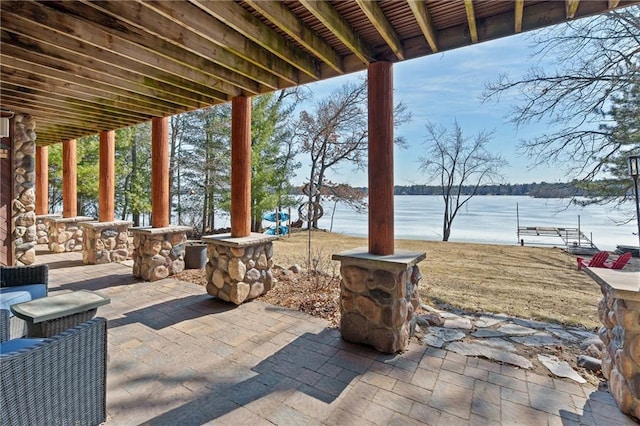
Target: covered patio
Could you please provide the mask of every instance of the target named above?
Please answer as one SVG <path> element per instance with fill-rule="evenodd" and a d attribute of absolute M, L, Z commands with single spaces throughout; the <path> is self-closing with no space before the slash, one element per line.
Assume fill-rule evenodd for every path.
<path fill-rule="evenodd" d="M 43 246 L 37 261 L 50 265 L 50 295 L 83 289 L 96 291 L 112 299 L 110 304 L 99 308 L 98 315 L 108 318 L 107 425 L 294 424 L 362 425 L 375 424 L 485 425 L 498 424 L 575 425 L 631 425 L 636 423 L 620 412 L 610 392 L 598 390 L 590 384 L 579 385 L 567 379 L 553 378 L 510 366 L 429 347 L 412 340 L 407 351 L 396 355 L 383 354 L 364 346 L 345 342 L 337 329 L 329 329 L 325 321 L 303 313 L 255 301 L 238 306 L 220 302 L 204 294 L 201 286 L 168 278 L 153 283 L 138 281 L 131 276 L 130 266 L 122 264 L 83 265 L 80 253 L 49 254 Z"/>

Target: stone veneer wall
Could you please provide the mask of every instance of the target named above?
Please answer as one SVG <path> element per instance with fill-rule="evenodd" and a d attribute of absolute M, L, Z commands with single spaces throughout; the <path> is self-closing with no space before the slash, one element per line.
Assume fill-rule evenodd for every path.
<path fill-rule="evenodd" d="M 83 229 L 80 225 L 80 222 L 85 222 L 94 220 L 92 217 L 82 216 L 76 217 L 64 218 L 50 218 L 46 220 L 48 227 L 48 236 L 49 240 L 48 245 L 49 250 L 54 253 L 58 253 L 78 251 L 82 251 L 83 237 Z"/>
<path fill-rule="evenodd" d="M 273 240 L 279 238 L 262 234 L 252 234 L 248 237 L 238 238 L 231 238 L 229 234 L 221 236 L 204 237 L 203 241 L 208 244 L 207 251 L 208 260 L 206 268 L 208 282 L 206 288 L 208 294 L 238 305 L 244 302 L 260 296 L 270 290 L 273 284 L 273 277 L 271 269 L 273 265 Z"/>
<path fill-rule="evenodd" d="M 187 240 L 186 231 L 192 231 L 192 227 L 178 226 L 171 226 L 162 228 L 131 228 L 134 237 L 133 242 L 134 248 L 132 257 L 134 261 L 133 272 L 134 277 L 149 281 L 156 281 L 181 272 L 184 270 L 185 245 Z"/>
<path fill-rule="evenodd" d="M 417 263 L 424 258 L 424 254 L 414 253 L 403 253 L 399 255 L 407 261 L 398 262 L 384 260 L 394 256 L 374 256 L 358 250 L 333 255 L 333 260 L 341 260 L 341 295 L 340 299 L 341 319 L 340 325 L 342 337 L 347 341 L 372 345 L 376 350 L 387 353 L 394 353 L 408 349 L 410 335 L 414 332 L 415 326 L 414 312 L 420 303 L 418 288 L 421 277 Z"/>
<path fill-rule="evenodd" d="M 614 289 L 607 285 L 600 283 L 603 296 L 598 307 L 599 318 L 604 325 L 599 331 L 599 335 L 606 347 L 602 361 L 602 373 L 609 381 L 609 388 L 621 411 L 640 419 L 640 294 L 635 292 L 635 300 L 616 297 Z"/>
<path fill-rule="evenodd" d="M 124 261 L 132 257 L 133 245 L 128 244 L 128 228 L 134 223 L 129 221 L 114 221 L 112 222 L 89 222 L 81 223 L 80 226 L 84 228 L 84 236 L 82 249 L 83 261 L 84 264 L 99 264 Z"/>
<path fill-rule="evenodd" d="M 14 225 L 13 239 L 15 252 L 15 265 L 29 265 L 34 263 L 35 259 L 36 230 L 35 197 L 34 187 L 35 183 L 35 153 L 36 147 L 35 120 L 29 115 L 16 114 L 14 118 L 14 130 L 12 143 L 13 153 L 14 185 L 14 196 L 12 218 Z"/>
<path fill-rule="evenodd" d="M 49 233 L 47 219 L 58 218 L 62 216 L 53 214 L 51 215 L 36 215 L 36 230 L 37 244 L 48 244 L 49 242 L 48 231 Z"/>

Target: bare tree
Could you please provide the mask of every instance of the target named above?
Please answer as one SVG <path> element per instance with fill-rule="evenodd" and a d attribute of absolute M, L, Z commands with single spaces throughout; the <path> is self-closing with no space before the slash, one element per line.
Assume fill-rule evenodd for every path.
<path fill-rule="evenodd" d="M 600 178 L 607 169 L 610 159 L 619 148 L 611 136 L 611 113 L 607 111 L 616 97 L 620 97 L 629 86 L 638 80 L 640 73 L 640 7 L 635 6 L 618 10 L 593 18 L 576 20 L 533 33 L 532 42 L 536 49 L 532 55 L 532 60 L 552 58 L 554 69 L 531 68 L 521 79 L 513 79 L 505 73 L 497 81 L 486 84 L 484 99 L 499 99 L 502 95 L 516 100 L 509 120 L 518 126 L 534 122 L 545 122 L 550 131 L 533 139 L 521 141 L 521 150 L 534 160 L 535 164 L 559 164 L 567 169 L 568 177 L 588 181 Z"/>
<path fill-rule="evenodd" d="M 445 205 L 443 217 L 443 241 L 448 241 L 450 236 L 453 222 L 461 207 L 475 195 L 481 185 L 493 183 L 497 180 L 502 179 L 499 169 L 507 164 L 501 156 L 490 153 L 486 148 L 492 137 L 492 132 L 481 131 L 473 139 L 464 137 L 459 125 L 456 120 L 450 130 L 432 123 L 427 123 L 426 154 L 419 158 L 420 169 L 428 174 L 430 180 L 439 180 L 442 191 L 442 197 Z"/>
<path fill-rule="evenodd" d="M 301 142 L 301 152 L 309 154 L 310 158 L 309 182 L 316 189 L 315 194 L 309 195 L 309 205 L 321 203 L 328 171 L 344 163 L 352 163 L 355 168 L 363 169 L 366 165 L 366 158 L 368 138 L 368 128 L 366 104 L 367 100 L 367 82 L 363 81 L 359 84 L 347 83 L 337 89 L 329 96 L 317 102 L 312 112 L 302 111 L 297 128 L 297 137 Z M 395 106 L 394 123 L 396 127 L 410 119 L 410 115 L 402 103 Z M 309 221 L 308 226 L 317 227 L 317 219 Z M 396 138 L 395 142 L 401 146 L 404 142 L 403 138 Z"/>

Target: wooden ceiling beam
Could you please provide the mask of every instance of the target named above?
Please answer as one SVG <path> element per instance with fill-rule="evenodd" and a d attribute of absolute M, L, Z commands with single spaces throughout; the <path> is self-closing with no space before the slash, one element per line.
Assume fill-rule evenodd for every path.
<path fill-rule="evenodd" d="M 320 38 L 308 27 L 290 11 L 282 1 L 249 0 L 244 1 L 256 10 L 267 19 L 322 61 L 340 74 L 344 73 L 341 57 L 330 45 Z"/>
<path fill-rule="evenodd" d="M 478 42 L 478 34 L 475 16 L 474 8 L 473 4 L 473 0 L 464 0 L 464 4 L 466 13 L 471 40 L 474 44 Z"/>
<path fill-rule="evenodd" d="M 515 0 L 514 5 L 514 33 L 518 33 L 522 32 L 522 22 L 523 16 L 524 0 Z"/>
<path fill-rule="evenodd" d="M 261 47 L 275 55 L 309 76 L 313 78 L 320 79 L 319 66 L 314 58 L 291 43 L 279 34 L 270 28 L 237 3 L 228 1 L 189 0 L 208 14 L 216 18 Z"/>
<path fill-rule="evenodd" d="M 134 119 L 125 116 L 113 114 L 108 114 L 108 109 L 103 109 L 101 103 L 87 103 L 80 100 L 64 98 L 60 96 L 48 96 L 41 92 L 35 92 L 26 91 L 23 86 L 17 86 L 12 83 L 3 83 L 3 100 L 17 102 L 20 108 L 20 101 L 42 111 L 50 111 L 52 108 L 59 112 L 53 116 L 64 115 L 67 117 L 84 116 L 97 118 L 102 116 L 105 122 L 110 123 L 129 123 L 147 119 L 148 115 L 142 115 Z"/>
<path fill-rule="evenodd" d="M 317 19 L 326 27 L 366 65 L 375 60 L 372 48 L 363 40 L 361 39 L 349 24 L 333 7 L 329 2 L 312 0 L 299 0 L 302 5 Z"/>
<path fill-rule="evenodd" d="M 100 99 L 99 109 L 109 113 L 109 117 L 117 117 L 121 119 L 137 120 L 146 116 L 141 111 L 132 104 L 117 103 L 110 99 L 108 93 L 100 92 L 97 91 L 93 92 L 88 88 L 80 87 L 80 90 L 69 83 L 63 83 L 19 70 L 9 68 L 3 63 L 1 67 L 3 78 L 3 83 L 8 83 L 33 89 L 37 89 L 43 92 L 55 93 L 71 100 L 89 102 L 95 102 L 96 99 Z"/>
<path fill-rule="evenodd" d="M 90 94 L 94 93 L 103 99 L 109 99 L 113 102 L 113 106 L 122 109 L 141 112 L 147 114 L 151 114 L 155 116 L 162 113 L 163 109 L 169 106 L 163 104 L 157 100 L 149 97 L 129 92 L 117 86 L 111 86 L 104 83 L 78 76 L 73 76 L 72 81 L 69 81 L 69 75 L 62 71 L 19 59 L 15 57 L 11 57 L 0 53 L 0 60 L 3 65 L 32 75 L 36 78 L 51 80 L 53 84 L 58 84 L 74 88 L 83 93 Z"/>
<path fill-rule="evenodd" d="M 277 87 L 278 78 L 272 74 L 261 72 L 259 68 L 239 58 L 208 40 L 194 33 L 139 3 L 131 1 L 94 1 L 85 3 L 92 8 L 86 8 L 83 14 L 93 16 L 98 11 L 108 18 L 117 22 L 117 26 L 109 30 L 119 37 L 137 44 L 143 48 L 155 52 L 162 57 L 199 71 L 212 78 L 220 79 L 249 94 L 256 94 L 262 91 L 260 84 L 273 89 Z"/>
<path fill-rule="evenodd" d="M 299 81 L 298 70 L 283 60 L 242 36 L 231 28 L 208 14 L 197 6 L 187 2 L 145 1 L 140 4 L 162 15 L 166 18 L 182 26 L 186 28 L 231 53 L 236 61 L 241 60 L 248 61 L 264 71 L 259 72 L 253 71 L 258 75 L 275 75 L 290 82 L 295 84 Z"/>
<path fill-rule="evenodd" d="M 404 60 L 405 58 L 401 40 L 379 5 L 377 1 L 365 0 L 357 0 L 355 1 L 388 45 L 399 60 Z"/>
<path fill-rule="evenodd" d="M 438 45 L 436 31 L 426 4 L 423 0 L 409 0 L 408 4 L 424 36 L 432 52 L 434 53 L 438 52 Z"/>
<path fill-rule="evenodd" d="M 567 19 L 573 19 L 575 16 L 580 3 L 580 0 L 565 0 L 566 11 L 566 15 Z"/>
<path fill-rule="evenodd" d="M 77 58 L 69 58 L 69 52 L 19 35 L 9 33 L 2 29 L 2 40 L 5 45 L 2 49 L 3 53 L 12 56 L 18 56 L 28 61 L 54 68 L 67 69 L 70 74 L 68 79 L 73 81 L 73 75 L 77 74 L 82 77 L 108 83 L 112 85 L 119 85 L 126 89 L 142 95 L 146 95 L 184 108 L 200 108 L 209 104 L 204 99 L 196 100 L 197 96 L 191 92 L 161 82 L 155 81 L 142 74 L 112 66 L 96 61 L 86 60 L 86 65 L 79 62 Z M 16 54 L 19 49 L 21 54 Z"/>

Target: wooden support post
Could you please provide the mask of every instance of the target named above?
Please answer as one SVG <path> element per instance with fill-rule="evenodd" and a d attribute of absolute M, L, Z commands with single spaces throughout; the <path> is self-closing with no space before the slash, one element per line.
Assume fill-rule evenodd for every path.
<path fill-rule="evenodd" d="M 169 226 L 169 156 L 168 133 L 168 117 L 154 117 L 152 120 L 152 227 L 157 228 L 165 227 Z"/>
<path fill-rule="evenodd" d="M 63 189 L 63 217 L 66 218 L 77 217 L 77 150 L 76 145 L 77 143 L 75 139 L 71 139 L 63 142 L 62 147 Z"/>
<path fill-rule="evenodd" d="M 251 231 L 251 98 L 243 96 L 239 96 L 232 99 L 232 138 L 231 161 L 231 237 L 245 237 L 250 235 Z"/>
<path fill-rule="evenodd" d="M 35 184 L 36 196 L 36 215 L 44 215 L 48 214 L 48 146 L 36 146 L 36 171 L 35 175 L 36 180 Z"/>
<path fill-rule="evenodd" d="M 115 174 L 115 131 L 100 131 L 100 140 L 99 193 L 99 222 L 112 222 L 114 218 Z"/>
<path fill-rule="evenodd" d="M 393 194 L 394 190 L 393 147 L 394 140 L 393 133 L 393 73 L 392 62 L 374 62 L 369 65 L 368 70 L 368 174 L 369 200 L 369 253 L 377 255 L 389 255 L 394 254 L 394 205 Z"/>

